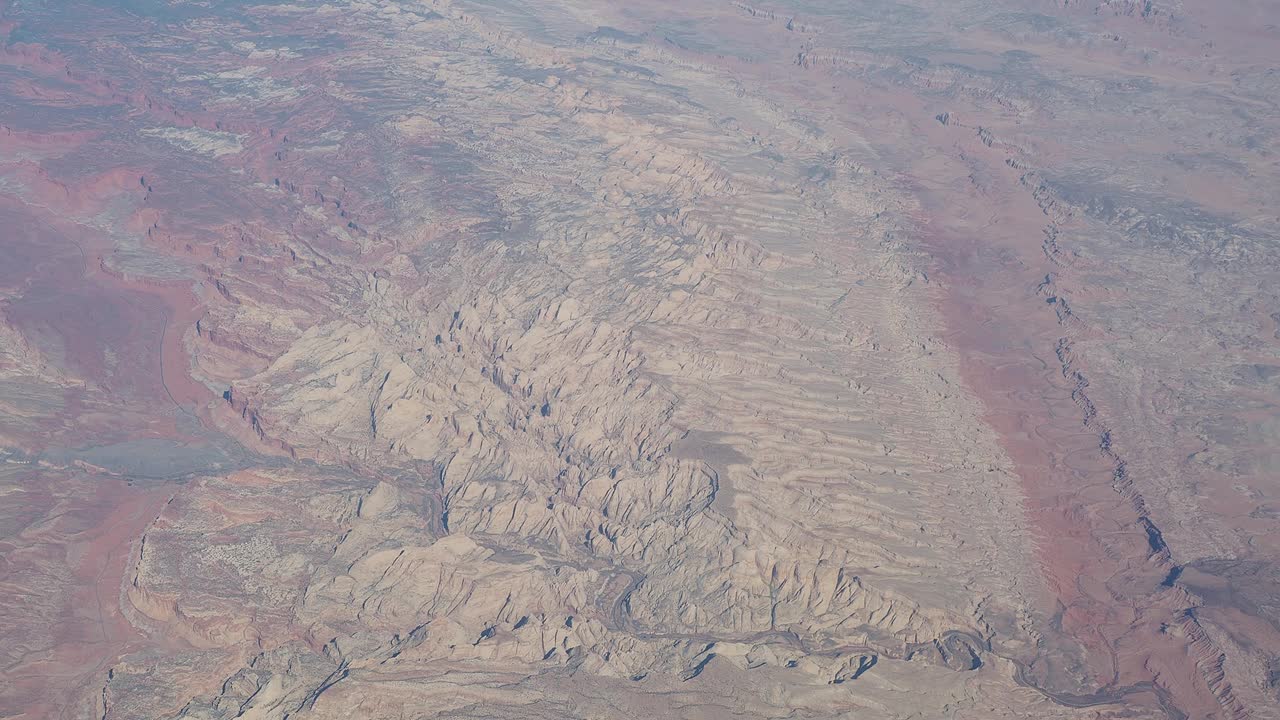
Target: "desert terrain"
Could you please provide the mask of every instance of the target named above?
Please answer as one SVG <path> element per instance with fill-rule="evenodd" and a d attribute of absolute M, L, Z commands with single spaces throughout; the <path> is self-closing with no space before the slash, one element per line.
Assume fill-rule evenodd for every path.
<path fill-rule="evenodd" d="M 1280 719 L 1280 6 L 1266 0 L 641 0 L 58 0 L 0 0 L 0 718 L 79 720 L 815 718 Z"/>

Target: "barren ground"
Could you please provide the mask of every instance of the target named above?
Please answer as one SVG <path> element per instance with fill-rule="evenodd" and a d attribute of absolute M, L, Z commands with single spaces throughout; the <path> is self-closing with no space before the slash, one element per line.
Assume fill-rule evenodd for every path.
<path fill-rule="evenodd" d="M 590 0 L 81 1 L 0 0 L 0 698 L 2 718 L 1232 718 L 1280 718 L 1280 147 L 1280 8 L 1263 0 L 932 0 L 599 2 Z"/>

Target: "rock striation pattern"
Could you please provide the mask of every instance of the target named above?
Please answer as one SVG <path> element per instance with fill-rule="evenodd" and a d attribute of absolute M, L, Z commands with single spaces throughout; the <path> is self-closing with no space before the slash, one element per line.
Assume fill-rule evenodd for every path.
<path fill-rule="evenodd" d="M 0 439 L 0 628 L 8 640 L 0 715 L 17 718 L 770 718 L 1280 718 L 1279 333 L 1273 54 L 1280 15 L 1263 3 L 994 0 L 822 3 L 373 0 L 41 4 L 0 2 L 0 216 Z"/>

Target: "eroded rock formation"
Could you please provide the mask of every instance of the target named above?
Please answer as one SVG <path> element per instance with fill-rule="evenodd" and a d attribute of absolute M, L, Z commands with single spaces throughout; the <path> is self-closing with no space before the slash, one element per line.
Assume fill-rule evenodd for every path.
<path fill-rule="evenodd" d="M 1277 705 L 1276 457 L 1275 170 L 1269 163 L 1275 82 L 1260 67 L 1276 40 L 1241 27 L 1274 11 L 1235 0 L 1221 13 L 1202 3 L 873 2 L 823 10 L 800 3 L 489 3 L 345 0 L 324 5 L 161 3 L 73 11 L 5 4 L 0 210 L 12 231 L 0 243 L 0 383 L 3 513 L 6 716 L 36 718 L 770 717 L 1269 718 Z"/>

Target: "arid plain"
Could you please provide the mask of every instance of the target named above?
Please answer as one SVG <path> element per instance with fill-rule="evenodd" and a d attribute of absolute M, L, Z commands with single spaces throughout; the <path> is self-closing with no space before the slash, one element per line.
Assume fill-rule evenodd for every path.
<path fill-rule="evenodd" d="M 625 718 L 1280 718 L 1280 6 L 1266 0 L 681 0 L 332 0 L 328 2 L 0 0 L 0 718 L 58 719 Z"/>

